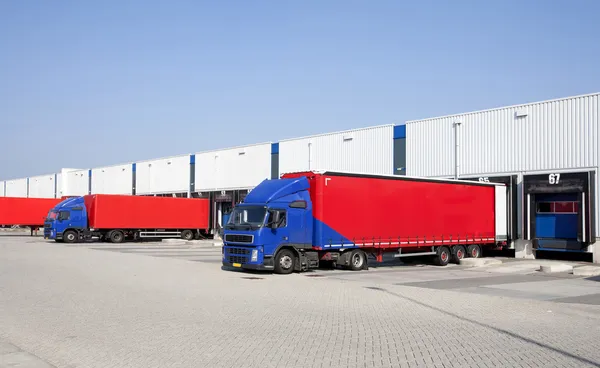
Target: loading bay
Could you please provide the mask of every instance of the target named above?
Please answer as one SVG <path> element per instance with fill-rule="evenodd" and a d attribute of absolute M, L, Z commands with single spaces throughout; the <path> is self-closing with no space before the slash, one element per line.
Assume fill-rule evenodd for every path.
<path fill-rule="evenodd" d="M 221 269 L 221 248 L 211 242 L 122 244 L 60 244 L 18 233 L 0 232 L 0 367 L 388 367 L 600 367 L 600 351 L 595 344 L 600 338 L 600 278 L 575 276 L 567 273 L 545 274 L 536 271 L 539 262 L 514 260 L 495 266 L 471 268 L 455 265 L 442 268 L 417 262 L 406 264 L 394 261 L 359 272 L 322 270 L 284 276 L 270 274 L 227 271 Z"/>

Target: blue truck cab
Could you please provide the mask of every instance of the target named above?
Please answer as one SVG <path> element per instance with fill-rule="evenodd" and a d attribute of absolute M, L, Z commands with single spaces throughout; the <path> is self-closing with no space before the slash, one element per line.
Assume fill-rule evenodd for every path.
<path fill-rule="evenodd" d="M 223 266 L 243 269 L 264 270 L 272 270 L 284 274 L 318 267 L 318 254 L 312 249 L 313 227 L 312 204 L 309 192 L 309 180 L 305 177 L 284 179 L 265 180 L 250 192 L 242 203 L 234 208 L 224 228 Z"/>
<path fill-rule="evenodd" d="M 87 214 L 84 201 L 84 197 L 72 197 L 64 200 L 57 204 L 54 208 L 50 210 L 44 224 L 44 239 L 53 239 L 58 242 L 66 241 L 71 243 L 77 241 L 81 231 L 87 228 Z"/>

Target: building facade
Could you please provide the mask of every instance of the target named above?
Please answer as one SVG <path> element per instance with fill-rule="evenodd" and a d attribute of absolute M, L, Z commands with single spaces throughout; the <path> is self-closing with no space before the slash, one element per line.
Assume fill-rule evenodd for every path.
<path fill-rule="evenodd" d="M 511 201 L 512 207 L 510 224 L 514 230 L 512 235 L 518 256 L 527 256 L 538 250 L 546 250 L 594 253 L 600 222 L 597 172 L 599 160 L 599 132 L 598 128 L 600 93 L 554 100 L 408 122 L 406 128 L 407 175 L 501 182 L 512 185 Z"/>

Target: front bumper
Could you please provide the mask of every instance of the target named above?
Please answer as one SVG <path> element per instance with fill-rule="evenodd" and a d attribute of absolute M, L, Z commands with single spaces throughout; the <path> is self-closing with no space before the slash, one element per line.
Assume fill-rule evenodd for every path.
<path fill-rule="evenodd" d="M 249 263 L 242 264 L 238 263 L 233 263 L 223 262 L 223 267 L 235 269 L 255 270 L 258 271 L 270 271 L 274 270 L 274 266 L 272 264 L 270 265 L 265 264 Z"/>
<path fill-rule="evenodd" d="M 55 230 L 47 228 L 45 228 L 44 231 L 44 239 L 58 239 L 58 240 L 62 239 L 62 233 L 56 233 Z"/>
<path fill-rule="evenodd" d="M 235 245 L 227 245 L 223 247 L 223 254 L 222 263 L 224 267 L 237 269 L 260 270 L 274 270 L 273 256 L 264 255 L 262 251 L 262 247 L 243 247 Z M 256 259 L 252 259 L 252 252 L 258 250 L 258 254 L 256 255 Z"/>

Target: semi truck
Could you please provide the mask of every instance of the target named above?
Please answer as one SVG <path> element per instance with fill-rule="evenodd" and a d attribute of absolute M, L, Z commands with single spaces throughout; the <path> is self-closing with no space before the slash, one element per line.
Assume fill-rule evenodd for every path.
<path fill-rule="evenodd" d="M 506 245 L 508 240 L 507 207 L 507 186 L 500 184 L 419 178 L 413 177 L 311 171 L 285 174 L 279 179 L 265 180 L 252 190 L 241 204 L 235 207 L 224 230 L 222 261 L 225 270 L 234 268 L 273 271 L 282 275 L 322 267 L 341 267 L 355 271 L 368 269 L 368 259 L 382 262 L 385 253 L 393 252 L 395 257 L 431 256 L 438 265 L 445 266 L 451 261 L 458 262 L 465 257 L 481 257 L 484 247 L 498 248 Z"/>
<path fill-rule="evenodd" d="M 177 238 L 188 240 L 198 239 L 207 234 L 209 223 L 208 215 L 209 211 L 209 203 L 207 199 L 122 195 L 114 195 L 96 194 L 70 198 L 59 203 L 49 211 L 44 226 L 44 238 L 62 242 L 72 243 L 90 240 L 95 238 L 114 243 L 120 243 L 126 240 Z"/>
<path fill-rule="evenodd" d="M 62 200 L 58 199 L 48 198 L 4 197 L 0 197 L 0 227 L 12 227 L 16 226 L 29 227 L 32 234 L 44 225 L 44 220 L 49 210 Z"/>

